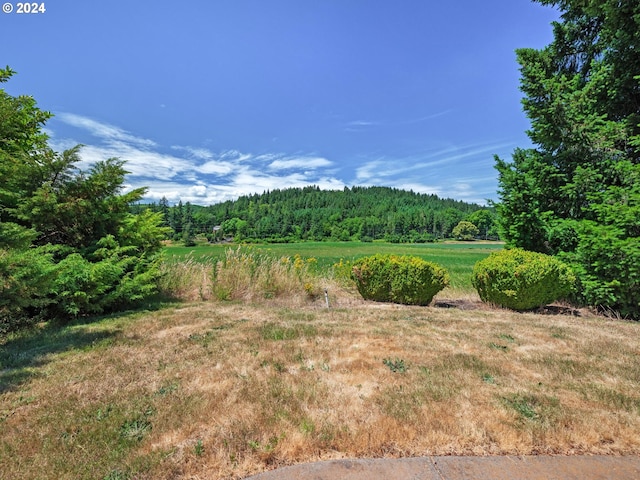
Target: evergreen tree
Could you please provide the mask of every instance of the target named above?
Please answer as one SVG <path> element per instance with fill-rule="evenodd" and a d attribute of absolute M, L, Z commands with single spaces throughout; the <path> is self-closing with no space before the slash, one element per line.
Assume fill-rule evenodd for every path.
<path fill-rule="evenodd" d="M 170 212 L 169 203 L 166 197 L 164 196 L 163 196 L 159 203 L 159 211 L 161 212 L 163 220 L 163 226 L 170 226 L 169 224 Z"/>
<path fill-rule="evenodd" d="M 640 199 L 634 179 L 639 176 L 640 150 L 640 3 L 636 0 L 538 0 L 541 4 L 557 6 L 562 12 L 562 21 L 553 24 L 554 41 L 542 50 L 522 49 L 516 52 L 521 68 L 521 88 L 525 95 L 522 103 L 532 125 L 528 133 L 536 148 L 516 151 L 510 163 L 496 158 L 501 202 L 498 207 L 502 232 L 508 244 L 546 253 L 561 254 L 573 261 L 581 275 L 584 298 L 588 303 L 640 318 L 640 217 L 636 216 Z"/>
<path fill-rule="evenodd" d="M 122 193 L 125 172 L 123 160 L 114 159 L 98 162 L 86 172 L 78 169 L 80 145 L 59 154 L 50 148 L 42 128 L 51 115 L 40 110 L 30 96 L 13 97 L 0 89 L 0 235 L 0 332 L 18 328 L 39 319 L 59 318 L 68 319 L 74 316 L 123 308 L 154 293 L 161 241 L 166 232 L 160 226 L 160 214 L 147 209 L 136 215 L 130 213 L 131 205 L 144 195 L 145 188 Z M 0 82 L 6 81 L 15 73 L 8 68 L 0 70 Z"/>

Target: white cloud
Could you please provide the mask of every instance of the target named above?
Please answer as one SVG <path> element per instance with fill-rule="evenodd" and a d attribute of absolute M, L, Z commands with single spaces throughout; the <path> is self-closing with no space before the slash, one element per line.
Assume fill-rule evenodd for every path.
<path fill-rule="evenodd" d="M 447 197 L 447 195 L 443 195 L 443 192 L 441 187 L 426 185 L 419 183 L 404 179 L 406 180 L 400 180 L 388 186 L 404 190 L 410 190 L 417 193 L 442 196 L 443 197 Z"/>
<path fill-rule="evenodd" d="M 374 161 L 368 162 L 361 166 L 356 169 L 356 181 L 364 183 L 371 182 L 372 180 L 381 178 L 386 174 L 381 170 L 383 167 L 388 170 L 389 166 L 389 162 L 378 160 Z M 387 175 L 391 175 L 392 173 L 388 171 Z"/>
<path fill-rule="evenodd" d="M 225 160 L 237 162 L 243 162 L 250 159 L 255 158 L 249 154 L 245 154 L 237 150 L 233 149 L 232 150 L 228 150 L 220 154 L 219 158 Z"/>
<path fill-rule="evenodd" d="M 183 151 L 189 153 L 191 157 L 201 160 L 209 160 L 214 158 L 214 154 L 210 150 L 203 148 L 197 148 L 186 146 L 172 146 L 171 148 L 174 150 Z"/>
<path fill-rule="evenodd" d="M 309 169 L 314 169 L 332 166 L 332 162 L 324 158 L 318 157 L 300 157 L 296 158 L 277 159 L 268 165 L 269 170 L 284 170 L 300 168 Z"/>
<path fill-rule="evenodd" d="M 206 196 L 207 192 L 207 187 L 203 185 L 198 185 L 190 187 L 189 187 L 187 191 L 187 194 L 191 196 L 202 197 Z"/>
<path fill-rule="evenodd" d="M 87 117 L 82 116 L 70 113 L 63 113 L 56 114 L 57 119 L 69 125 L 88 131 L 95 136 L 107 142 L 123 142 L 141 147 L 151 148 L 157 146 L 154 141 L 134 136 L 130 134 L 121 128 L 104 123 L 96 121 Z"/>
<path fill-rule="evenodd" d="M 362 127 L 375 126 L 380 124 L 381 123 L 376 121 L 358 120 L 354 120 L 356 121 L 351 121 L 347 123 L 347 127 Z"/>
<path fill-rule="evenodd" d="M 223 162 L 215 160 L 212 160 L 196 167 L 197 171 L 204 174 L 212 174 L 217 175 L 224 176 L 228 175 L 233 172 L 236 167 L 233 163 L 229 162 Z"/>
<path fill-rule="evenodd" d="M 193 163 L 188 160 L 154 151 L 151 151 L 122 143 L 118 143 L 110 146 L 91 145 L 87 145 L 81 149 L 82 166 L 92 165 L 96 162 L 116 157 L 126 161 L 125 169 L 135 176 L 167 180 L 173 178 L 182 173 L 186 173 L 193 170 Z"/>
<path fill-rule="evenodd" d="M 229 149 L 217 153 L 199 146 L 162 146 L 149 139 L 136 136 L 118 127 L 74 114 L 59 114 L 56 118 L 83 131 L 91 140 L 78 142 L 73 139 L 56 137 L 51 131 L 51 144 L 57 150 L 67 149 L 79 143 L 87 145 L 81 150 L 80 168 L 86 168 L 98 161 L 117 156 L 126 161 L 125 168 L 131 173 L 127 178 L 127 189 L 147 187 L 146 199 L 157 201 L 164 197 L 171 203 L 184 202 L 207 205 L 235 199 L 240 196 L 271 190 L 316 185 L 323 189 L 343 189 L 347 184 L 338 174 L 356 177 L 350 184 L 366 186 L 381 185 L 481 203 L 495 191 L 495 177 L 486 177 L 486 164 L 489 154 L 510 145 L 503 143 L 452 146 L 437 149 L 429 148 L 414 155 L 396 158 L 379 157 L 347 170 L 348 166 L 318 155 L 269 152 L 256 155 L 236 149 Z M 357 126 L 373 125 L 374 122 L 356 121 Z M 482 175 L 474 176 L 475 171 Z"/>

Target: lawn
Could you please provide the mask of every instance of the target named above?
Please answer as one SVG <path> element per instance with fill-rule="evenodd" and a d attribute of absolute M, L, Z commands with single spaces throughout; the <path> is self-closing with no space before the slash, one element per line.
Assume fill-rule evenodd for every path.
<path fill-rule="evenodd" d="M 0 479 L 131 479 L 210 478 L 235 479 L 287 464 L 346 457 L 390 457 L 432 455 L 640 454 L 640 373 L 640 324 L 591 316 L 519 314 L 475 304 L 466 310 L 367 303 L 355 297 L 333 309 L 315 305 L 293 308 L 280 303 L 205 302 L 176 305 L 159 310 L 107 317 L 62 328 L 45 327 L 0 339 Z"/>

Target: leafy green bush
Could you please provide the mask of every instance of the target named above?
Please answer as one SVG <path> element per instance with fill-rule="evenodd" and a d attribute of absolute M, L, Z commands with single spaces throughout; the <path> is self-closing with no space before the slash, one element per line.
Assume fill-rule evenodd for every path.
<path fill-rule="evenodd" d="M 618 228 L 607 225 L 599 225 L 594 222 L 586 222 L 581 228 L 580 241 L 575 256 L 577 263 L 575 267 L 581 286 L 580 297 L 585 303 L 596 307 L 603 312 L 633 319 L 640 320 L 640 235 L 628 236 Z M 639 223 L 637 215 L 635 222 Z"/>
<path fill-rule="evenodd" d="M 445 269 L 435 264 L 413 256 L 382 255 L 378 254 L 361 258 L 354 262 L 352 270 L 352 276 L 362 297 L 369 300 L 415 305 L 428 305 L 436 294 L 449 284 L 449 276 Z"/>
<path fill-rule="evenodd" d="M 91 261 L 77 253 L 68 253 L 64 247 L 58 246 L 37 247 L 24 250 L 0 249 L 0 333 L 14 331 L 43 320 L 56 319 L 64 321 L 83 315 L 113 311 L 133 305 L 137 302 L 154 294 L 160 273 L 159 268 L 160 257 L 156 255 L 147 256 L 138 254 L 135 246 L 120 247 L 111 235 L 98 242 L 99 249 L 91 256 Z"/>
<path fill-rule="evenodd" d="M 493 253 L 488 257 L 476 263 L 473 270 L 472 282 L 482 300 L 515 310 L 527 310 L 546 305 L 556 300 L 564 298 L 572 292 L 576 278 L 569 266 L 554 257 L 543 254 L 517 249 L 510 249 Z"/>
<path fill-rule="evenodd" d="M 160 273 L 159 268 L 160 257 L 156 255 L 140 255 L 136 246 L 120 246 L 113 236 L 109 235 L 98 242 L 98 248 L 91 257 L 91 261 L 76 253 L 69 254 L 55 266 L 55 278 L 51 284 L 57 300 L 48 307 L 48 315 L 54 318 L 63 319 L 72 316 L 101 313 L 116 310 L 133 305 L 137 302 L 154 294 Z"/>
<path fill-rule="evenodd" d="M 11 249 L 0 249 L 0 333 L 17 330 L 40 320 L 39 312 L 51 302 L 50 295 L 54 264 L 50 254 L 46 253 L 40 249 L 30 249 L 22 251 Z"/>

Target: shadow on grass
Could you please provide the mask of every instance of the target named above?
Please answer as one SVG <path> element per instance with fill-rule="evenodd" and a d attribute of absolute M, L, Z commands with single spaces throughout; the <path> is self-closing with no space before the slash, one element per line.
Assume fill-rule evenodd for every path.
<path fill-rule="evenodd" d="M 6 342 L 2 343 L 0 349 L 0 394 L 15 388 L 32 377 L 39 374 L 36 369 L 47 363 L 52 355 L 72 350 L 86 350 L 94 347 L 117 336 L 120 330 L 87 331 L 77 326 L 68 326 L 64 327 L 48 324 L 41 327 L 35 327 L 30 330 L 11 335 Z"/>
<path fill-rule="evenodd" d="M 86 351 L 111 345 L 120 337 L 122 330 L 119 325 L 124 319 L 145 312 L 158 310 L 168 305 L 159 301 L 136 310 L 80 319 L 66 325 L 62 325 L 52 322 L 35 326 L 25 330 L 9 334 L 4 338 L 0 337 L 0 394 L 15 389 L 30 378 L 39 375 L 38 368 L 46 364 L 54 355 L 73 350 Z"/>

